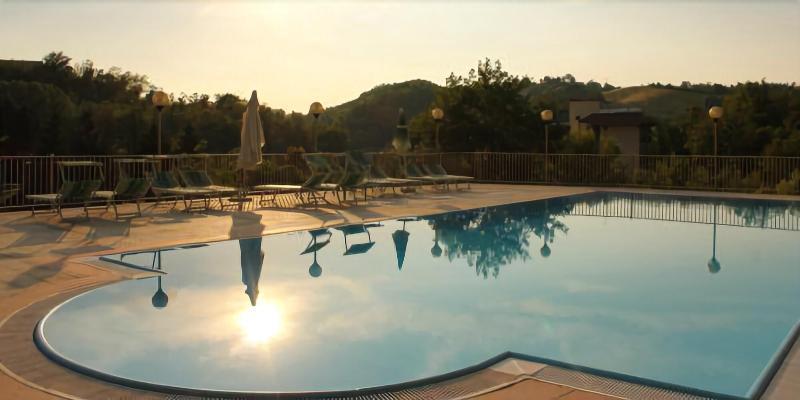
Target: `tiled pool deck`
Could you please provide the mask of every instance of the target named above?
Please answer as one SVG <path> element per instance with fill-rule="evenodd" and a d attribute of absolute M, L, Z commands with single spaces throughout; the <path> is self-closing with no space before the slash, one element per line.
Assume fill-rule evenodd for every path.
<path fill-rule="evenodd" d="M 31 216 L 29 211 L 0 213 L 0 372 L 0 399 L 79 398 L 101 399 L 116 398 L 175 398 L 164 394 L 143 392 L 95 380 L 73 372 L 50 361 L 37 350 L 32 339 L 33 326 L 55 304 L 92 287 L 134 277 L 142 272 L 110 266 L 106 267 L 91 266 L 81 260 L 89 256 L 190 243 L 216 241 L 359 222 L 428 214 L 583 193 L 601 189 L 595 188 L 480 184 L 467 191 L 439 192 L 428 191 L 404 196 L 380 198 L 358 206 L 307 208 L 296 207 L 290 202 L 277 207 L 239 211 L 212 211 L 188 214 L 162 206 L 145 205 L 143 217 L 115 221 L 112 212 L 93 212 L 90 221 L 79 217 L 81 210 L 73 209 L 64 212 L 69 221 L 61 222 L 57 215 Z M 605 391 L 613 395 L 598 394 L 604 385 L 578 385 L 553 383 L 541 370 L 544 366 L 521 362 L 505 362 L 483 371 L 441 384 L 420 395 L 427 398 L 436 395 L 464 398 L 495 399 L 600 399 L 627 397 L 624 391 Z M 764 397 L 770 399 L 800 399 L 800 346 L 795 344 Z M 780 196 L 675 192 L 681 194 L 800 200 L 799 196 Z M 663 191 L 626 189 L 624 191 L 667 193 Z M 585 383 L 592 377 L 572 377 Z"/>

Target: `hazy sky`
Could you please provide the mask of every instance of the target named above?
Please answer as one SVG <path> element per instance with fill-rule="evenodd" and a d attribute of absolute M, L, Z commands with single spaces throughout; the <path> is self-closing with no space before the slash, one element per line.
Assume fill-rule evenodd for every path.
<path fill-rule="evenodd" d="M 21 2 L 0 0 L 0 58 L 39 60 L 49 51 L 60 49 L 75 60 L 92 59 L 99 68 L 117 67 L 149 76 L 152 82 L 170 93 L 234 93 L 243 96 L 257 88 L 261 102 L 276 107 L 306 112 L 310 102 L 320 101 L 327 106 L 342 103 L 379 84 L 420 78 L 443 84 L 448 73 L 464 74 L 483 57 L 501 60 L 509 72 L 534 77 L 571 73 L 582 81 L 592 79 L 617 85 L 682 81 L 731 83 L 764 78 L 782 82 L 800 81 L 800 3 L 796 1 L 702 1 L 698 2 L 638 1 L 574 1 L 456 2 L 390 1 L 224 2 L 220 1 L 134 2 Z"/>

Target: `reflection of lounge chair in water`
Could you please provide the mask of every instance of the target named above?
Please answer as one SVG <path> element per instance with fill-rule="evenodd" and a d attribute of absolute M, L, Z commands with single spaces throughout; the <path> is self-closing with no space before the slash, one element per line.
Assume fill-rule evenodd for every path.
<path fill-rule="evenodd" d="M 309 274 L 313 277 L 319 277 L 322 272 L 322 268 L 317 261 L 317 252 L 329 244 L 332 234 L 328 229 L 325 228 L 308 231 L 311 236 L 311 240 L 304 250 L 304 251 L 299 254 L 303 255 L 313 253 L 313 262 L 309 269 Z"/>
<path fill-rule="evenodd" d="M 252 306 L 256 305 L 258 295 L 259 295 L 258 283 L 260 278 L 264 257 L 264 253 L 261 248 L 262 242 L 262 237 L 246 239 L 239 240 L 239 244 L 241 255 L 242 282 L 246 287 L 245 293 L 247 293 Z"/>
<path fill-rule="evenodd" d="M 335 228 L 344 234 L 345 252 L 342 254 L 346 256 L 349 255 L 363 254 L 370 250 L 375 244 L 372 240 L 368 229 L 373 227 L 382 226 L 379 224 L 361 224 L 357 225 L 352 225 Z M 357 243 L 352 245 L 348 245 L 347 240 L 348 236 L 358 234 L 367 234 L 367 242 L 363 243 Z"/>

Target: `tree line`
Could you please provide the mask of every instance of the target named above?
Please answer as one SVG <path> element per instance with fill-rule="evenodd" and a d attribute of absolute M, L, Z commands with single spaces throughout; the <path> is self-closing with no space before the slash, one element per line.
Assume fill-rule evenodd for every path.
<path fill-rule="evenodd" d="M 317 122 L 309 115 L 261 106 L 259 110 L 267 138 L 266 153 L 311 148 L 313 130 L 318 133 L 320 151 L 341 151 L 349 148 L 389 150 L 399 108 L 405 108 L 411 140 L 417 150 L 432 150 L 436 123 L 429 112 L 433 106 L 443 108 L 445 116 L 439 127 L 441 148 L 446 151 L 544 151 L 544 127 L 538 113 L 544 109 L 553 109 L 563 122 L 569 97 L 602 98 L 604 92 L 616 88 L 608 83 L 578 82 L 573 75 L 535 79 L 506 72 L 499 61 L 483 60 L 465 75 L 450 74 L 443 88 L 423 80 L 376 87 L 352 101 L 330 109 Z M 155 87 L 146 76 L 113 68 L 106 70 L 96 68 L 91 61 L 74 62 L 60 51 L 47 54 L 41 62 L 21 67 L 13 63 L 0 64 L 0 155 L 54 154 L 154 154 L 156 147 L 156 114 L 150 101 Z M 731 85 L 683 83 L 679 86 L 649 84 L 653 87 L 704 93 L 719 99 L 726 111 L 718 129 L 720 155 L 763 155 L 800 156 L 800 91 L 794 84 L 759 81 Z M 215 94 L 171 94 L 172 105 L 163 110 L 164 151 L 168 153 L 227 153 L 237 151 L 241 118 L 246 101 L 231 93 Z M 642 151 L 647 154 L 711 154 L 712 124 L 704 107 L 693 106 L 671 118 L 656 117 L 641 131 Z M 550 125 L 550 151 L 567 153 L 616 152 L 613 142 L 595 146 L 593 135 L 570 134 L 567 123 Z"/>

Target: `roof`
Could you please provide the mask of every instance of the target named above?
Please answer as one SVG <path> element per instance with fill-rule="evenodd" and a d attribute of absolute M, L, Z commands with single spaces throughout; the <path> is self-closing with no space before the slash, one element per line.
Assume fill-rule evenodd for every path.
<path fill-rule="evenodd" d="M 601 96 L 603 95 L 598 95 L 596 96 L 572 97 L 568 99 L 568 102 L 594 102 L 607 103 L 603 97 Z"/>
<path fill-rule="evenodd" d="M 646 122 L 641 109 L 635 108 L 626 108 L 624 109 L 607 109 L 595 111 L 580 119 L 580 122 L 596 126 L 636 126 L 645 125 Z"/>
<path fill-rule="evenodd" d="M 38 66 L 42 65 L 41 61 L 16 60 L 0 59 L 0 68 L 5 68 L 21 70 L 29 70 Z"/>

